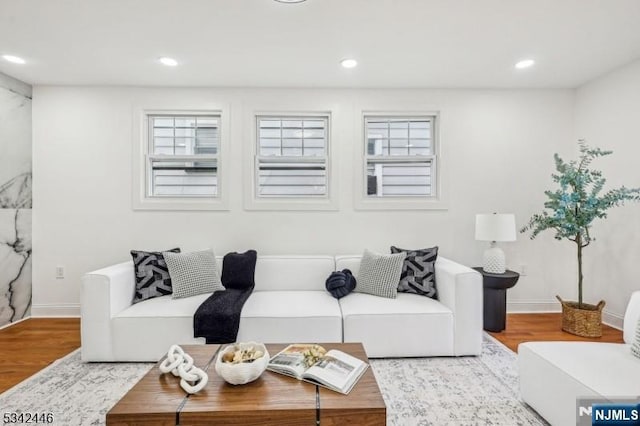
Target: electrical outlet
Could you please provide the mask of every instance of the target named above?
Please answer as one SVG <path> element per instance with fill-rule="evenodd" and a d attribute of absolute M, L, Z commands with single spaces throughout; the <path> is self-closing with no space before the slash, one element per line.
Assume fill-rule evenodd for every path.
<path fill-rule="evenodd" d="M 528 266 L 525 264 L 521 264 L 520 266 L 520 270 L 519 272 L 521 276 L 526 276 L 528 271 Z"/>
<path fill-rule="evenodd" d="M 64 266 L 56 266 L 55 271 L 55 275 L 56 279 L 64 279 L 65 275 L 65 271 Z"/>

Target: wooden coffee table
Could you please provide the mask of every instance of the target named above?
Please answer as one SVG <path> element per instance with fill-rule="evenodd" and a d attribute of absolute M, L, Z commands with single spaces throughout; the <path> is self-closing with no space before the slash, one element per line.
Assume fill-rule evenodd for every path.
<path fill-rule="evenodd" d="M 386 407 L 373 373 L 370 367 L 348 395 L 343 395 L 306 382 L 268 371 L 255 381 L 245 385 L 235 386 L 226 383 L 214 370 L 215 358 L 221 345 L 189 345 L 182 348 L 194 358 L 196 366 L 207 370 L 210 380 L 202 392 L 192 395 L 186 395 L 179 385 L 179 379 L 170 374 L 161 375 L 157 364 L 106 414 L 107 426 L 134 426 L 138 425 L 183 426 L 219 424 L 230 425 L 330 425 L 353 424 L 374 426 L 386 424 Z M 367 356 L 361 343 L 320 344 L 327 349 L 338 349 L 367 362 Z M 285 348 L 286 344 L 267 344 L 267 348 L 271 356 Z"/>

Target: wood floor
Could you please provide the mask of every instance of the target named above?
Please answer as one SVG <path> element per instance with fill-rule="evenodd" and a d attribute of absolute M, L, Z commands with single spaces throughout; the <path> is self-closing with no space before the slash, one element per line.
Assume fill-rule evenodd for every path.
<path fill-rule="evenodd" d="M 0 330 L 0 393 L 6 390 L 37 372 L 58 359 L 80 347 L 80 323 L 78 318 L 38 318 L 29 319 Z M 561 331 L 561 314 L 510 314 L 507 318 L 507 329 L 500 333 L 490 333 L 515 352 L 518 344 L 527 341 L 589 340 L 605 342 L 622 342 L 622 332 L 603 325 L 603 337 L 598 339 L 581 338 Z"/>
<path fill-rule="evenodd" d="M 80 347 L 80 323 L 79 318 L 31 318 L 0 330 L 0 393 L 6 390 L 37 372 L 58 359 Z"/>
<path fill-rule="evenodd" d="M 506 329 L 499 333 L 489 333 L 494 337 L 515 352 L 517 352 L 517 347 L 520 343 L 528 341 L 592 341 L 618 343 L 623 343 L 622 331 L 603 325 L 603 336 L 600 338 L 584 338 L 561 331 L 562 318 L 560 313 L 537 313 L 535 314 L 508 314 L 507 317 Z"/>

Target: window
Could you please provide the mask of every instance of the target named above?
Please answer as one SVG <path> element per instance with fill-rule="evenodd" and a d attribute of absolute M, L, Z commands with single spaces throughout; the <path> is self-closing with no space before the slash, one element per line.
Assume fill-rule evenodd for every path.
<path fill-rule="evenodd" d="M 148 115 L 148 147 L 146 159 L 147 174 L 146 191 L 148 197 L 187 197 L 191 198 L 204 197 L 218 197 L 218 164 L 220 116 L 216 115 Z"/>
<path fill-rule="evenodd" d="M 256 120 L 257 149 L 256 154 L 256 198 L 326 198 L 328 194 L 328 116 L 275 116 L 257 115 Z"/>
<path fill-rule="evenodd" d="M 435 142 L 435 116 L 418 117 L 382 116 L 364 116 L 365 135 L 366 199 L 390 198 L 433 199 L 437 196 L 436 173 L 437 160 Z"/>
<path fill-rule="evenodd" d="M 134 108 L 133 138 L 137 142 L 133 146 L 133 178 L 132 205 L 134 210 L 228 210 L 229 195 L 227 173 L 223 169 L 226 163 L 228 150 L 229 106 L 221 103 L 217 109 L 177 109 L 161 108 L 148 109 L 141 107 Z"/>

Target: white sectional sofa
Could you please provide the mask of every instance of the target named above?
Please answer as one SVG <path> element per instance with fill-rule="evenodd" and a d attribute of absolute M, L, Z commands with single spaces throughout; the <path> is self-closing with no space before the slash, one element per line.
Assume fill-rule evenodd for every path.
<path fill-rule="evenodd" d="M 635 337 L 636 327 L 640 314 L 640 291 L 633 293 L 626 311 L 624 321 L 624 344 L 591 342 L 529 342 L 518 345 L 518 358 L 521 394 L 523 400 L 533 408 L 553 426 L 576 425 L 576 398 L 619 398 L 624 397 L 635 398 L 640 396 L 640 360 L 631 354 L 630 347 Z"/>
<path fill-rule="evenodd" d="M 266 343 L 309 342 L 362 342 L 370 357 L 451 356 L 477 355 L 481 352 L 482 332 L 482 280 L 480 275 L 470 268 L 440 257 L 435 266 L 439 300 L 401 292 L 395 300 L 354 292 L 337 301 L 325 289 L 325 281 L 332 271 L 348 268 L 357 276 L 361 256 L 260 256 L 257 261 L 255 275 L 255 288 L 242 310 L 238 341 L 260 341 Z M 171 344 L 204 344 L 204 338 L 193 338 L 193 314 L 209 294 L 180 299 L 164 296 L 132 304 L 135 285 L 133 263 L 126 262 L 88 273 L 82 280 L 81 314 L 82 360 L 87 361 L 158 361 Z M 222 258 L 217 258 L 220 271 Z"/>

